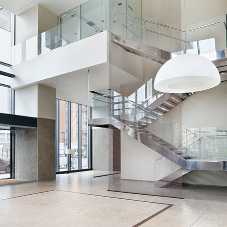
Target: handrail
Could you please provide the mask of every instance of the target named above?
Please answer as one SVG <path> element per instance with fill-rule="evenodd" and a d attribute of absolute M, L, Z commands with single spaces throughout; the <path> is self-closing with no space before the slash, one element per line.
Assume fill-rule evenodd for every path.
<path fill-rule="evenodd" d="M 163 26 L 163 27 L 172 29 L 177 31 L 184 32 L 185 32 L 185 31 L 178 28 L 173 27 L 163 24 L 159 24 L 161 23 L 154 22 L 144 19 L 140 18 L 125 14 L 117 12 L 113 12 L 115 15 L 115 13 L 118 14 L 123 15 L 129 17 L 131 17 L 138 20 L 143 21 L 145 22 L 143 23 L 148 23 L 146 22 L 157 25 L 158 26 Z"/>
<path fill-rule="evenodd" d="M 185 126 L 174 120 L 163 116 L 157 116 L 157 119 L 155 120 L 160 120 L 174 127 L 175 129 L 180 130 L 186 132 L 190 132 L 192 134 L 196 135 L 197 133 L 193 131 L 186 126 Z M 145 108 L 141 107 L 142 106 L 138 104 L 131 100 L 128 100 L 130 103 L 134 105 L 134 107 L 139 109 L 143 111 L 145 112 L 143 113 L 151 114 L 151 111 Z M 109 97 L 105 96 L 105 97 L 110 98 L 114 98 L 113 96 L 109 95 L 107 96 Z M 96 94 L 100 96 L 100 94 L 98 93 Z M 106 102 L 102 100 L 102 102 L 108 103 Z M 120 96 L 124 97 L 123 95 Z M 112 91 L 114 90 L 109 90 Z M 156 92 L 155 94 L 157 94 Z M 172 121 L 172 125 L 171 123 Z"/>
<path fill-rule="evenodd" d="M 181 140 L 176 139 L 170 143 L 175 147 L 176 150 L 180 149 L 178 150 L 184 151 L 187 155 L 187 149 L 202 140 L 206 138 L 210 138 L 214 136 L 215 136 L 216 132 L 213 131 L 209 132 L 205 130 L 202 134 L 199 132 L 193 130 L 177 122 L 176 121 L 163 116 L 160 116 L 156 115 L 157 119 L 155 120 L 159 120 L 164 122 L 174 128 L 174 131 L 178 130 L 184 133 L 184 135 Z M 131 100 L 124 99 L 124 96 L 120 95 L 114 96 L 116 95 L 111 94 L 112 89 L 111 91 L 110 89 L 109 94 L 94 93 L 99 97 L 101 96 L 105 98 L 108 98 L 108 100 L 101 100 L 97 97 L 92 97 L 92 99 L 111 105 L 115 97 L 122 97 L 121 100 L 120 100 L 116 102 L 120 104 L 124 102 L 124 100 L 131 103 L 134 107 L 135 108 L 142 110 L 145 114 L 151 112 L 145 108 L 143 108 L 136 103 Z M 129 124 L 136 128 L 143 131 L 141 132 L 148 135 L 153 133 L 149 131 L 141 125 L 136 121 L 128 119 L 124 119 L 119 118 L 116 116 L 117 119 L 121 121 L 125 124 Z M 112 116 L 113 110 L 111 112 L 112 117 L 115 117 L 114 114 Z M 159 138 L 165 141 L 165 140 L 166 139 Z M 124 108 L 120 108 L 121 111 Z"/>
<path fill-rule="evenodd" d="M 165 35 L 165 34 L 150 30 L 150 29 L 140 27 L 136 25 L 126 23 L 128 24 L 126 25 L 130 25 L 129 26 L 137 28 L 143 30 L 147 31 L 160 35 L 170 38 L 180 41 L 185 42 L 189 44 L 190 44 L 190 42 L 177 38 L 169 35 Z"/>
<path fill-rule="evenodd" d="M 188 32 L 193 31 L 194 32 L 196 30 L 210 26 L 213 26 L 219 23 L 224 23 L 225 25 L 225 22 L 223 21 L 219 21 L 205 25 L 200 26 L 195 28 L 189 29 Z"/>

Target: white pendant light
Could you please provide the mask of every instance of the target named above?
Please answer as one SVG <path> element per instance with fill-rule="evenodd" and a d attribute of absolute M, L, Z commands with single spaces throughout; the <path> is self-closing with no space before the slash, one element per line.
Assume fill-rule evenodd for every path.
<path fill-rule="evenodd" d="M 154 89 L 162 92 L 171 93 L 184 93 L 200 91 L 204 90 L 209 89 L 218 85 L 221 81 L 219 73 L 215 65 L 211 61 L 201 55 L 185 54 L 176 57 L 168 61 L 161 67 L 156 76 L 154 84 Z"/>

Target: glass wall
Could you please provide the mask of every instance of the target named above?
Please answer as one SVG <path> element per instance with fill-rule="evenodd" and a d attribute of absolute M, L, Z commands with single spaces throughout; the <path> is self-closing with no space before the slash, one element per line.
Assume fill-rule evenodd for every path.
<path fill-rule="evenodd" d="M 67 119 L 68 121 L 67 116 L 68 116 L 67 111 L 67 102 L 62 100 L 60 100 L 59 103 L 59 171 L 67 171 L 67 153 L 66 155 L 67 149 Z"/>
<path fill-rule="evenodd" d="M 78 129 L 79 125 L 78 118 L 79 116 L 78 109 L 79 111 L 78 107 L 79 105 L 75 103 L 71 103 L 71 149 L 75 150 L 75 154 L 71 155 L 71 170 L 78 170 L 78 146 L 79 138 Z"/>
<path fill-rule="evenodd" d="M 0 62 L 5 62 L 3 63 L 11 64 L 11 13 L 4 9 L 1 9 L 0 12 Z"/>
<path fill-rule="evenodd" d="M 10 130 L 0 130 L 0 179 L 10 178 Z"/>
<path fill-rule="evenodd" d="M 12 92 L 10 88 L 6 87 L 0 86 L 0 113 L 5 113 L 9 114 L 12 113 L 12 109 L 11 104 L 12 99 L 11 92 Z"/>
<path fill-rule="evenodd" d="M 88 143 L 87 139 L 88 139 L 87 135 L 88 129 L 88 110 L 87 106 L 82 105 L 82 167 L 83 169 L 88 168 Z"/>
<path fill-rule="evenodd" d="M 57 158 L 56 167 L 56 172 L 65 172 L 82 170 L 91 169 L 90 154 L 90 128 L 88 125 L 88 107 L 86 106 L 61 100 L 57 100 L 57 118 L 56 123 L 57 135 L 56 154 Z"/>

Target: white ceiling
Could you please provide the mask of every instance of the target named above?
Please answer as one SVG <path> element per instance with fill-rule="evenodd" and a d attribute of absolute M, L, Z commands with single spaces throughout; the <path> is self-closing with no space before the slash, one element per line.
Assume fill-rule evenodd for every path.
<path fill-rule="evenodd" d="M 44 7 L 55 14 L 58 15 L 62 14 L 86 2 L 90 0 L 0 0 L 0 6 L 13 13 L 17 15 L 18 15 L 24 12 L 30 8 L 38 4 L 42 5 Z"/>

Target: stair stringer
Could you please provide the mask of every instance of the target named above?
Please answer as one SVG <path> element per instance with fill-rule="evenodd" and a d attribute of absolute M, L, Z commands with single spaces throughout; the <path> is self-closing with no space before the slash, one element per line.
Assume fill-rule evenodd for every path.
<path fill-rule="evenodd" d="M 223 161 L 218 162 L 193 160 L 186 160 L 171 151 L 154 141 L 150 138 L 147 136 L 143 134 L 138 132 L 115 118 L 111 117 L 107 118 L 91 119 L 89 121 L 89 125 L 97 127 L 104 127 L 109 126 L 117 128 L 131 137 L 137 140 L 146 146 L 155 151 L 166 158 L 179 166 L 184 169 L 193 170 L 225 170 Z"/>

